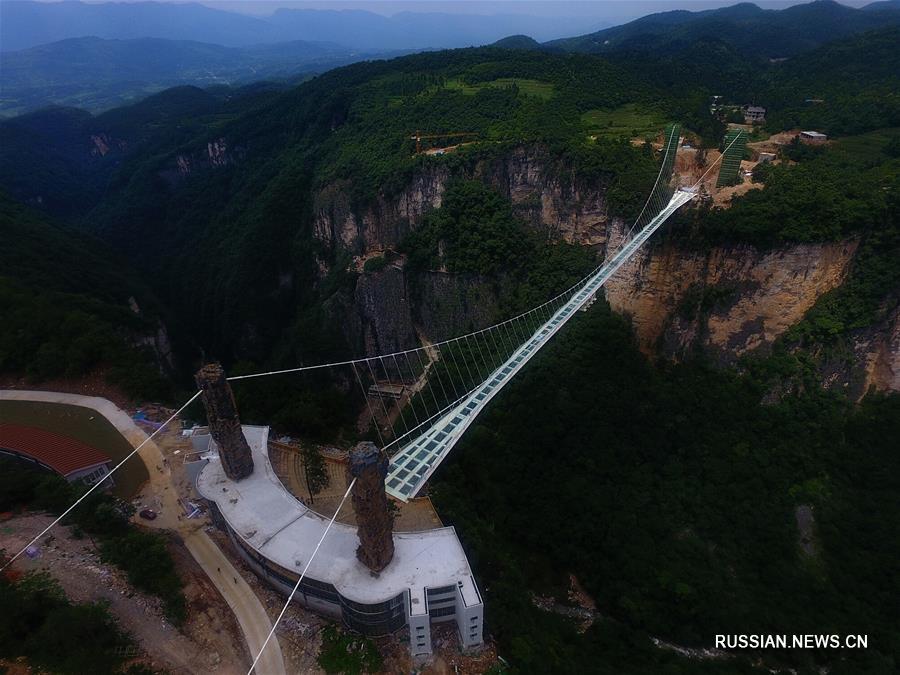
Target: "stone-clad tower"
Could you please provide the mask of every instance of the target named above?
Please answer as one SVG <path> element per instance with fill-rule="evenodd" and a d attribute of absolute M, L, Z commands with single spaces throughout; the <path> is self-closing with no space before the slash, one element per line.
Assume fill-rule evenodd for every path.
<path fill-rule="evenodd" d="M 251 475 L 254 467 L 251 451 L 242 431 L 233 394 L 221 365 L 216 363 L 203 366 L 195 376 L 196 384 L 202 392 L 202 398 L 206 411 L 211 435 L 219 449 L 219 455 L 226 474 L 231 480 L 239 480 Z"/>
<path fill-rule="evenodd" d="M 361 442 L 350 453 L 350 473 L 356 480 L 353 490 L 352 498 L 357 520 L 360 545 L 357 550 L 357 558 L 375 573 L 382 571 L 392 560 L 394 549 L 392 533 L 393 518 L 390 512 L 384 483 L 388 468 L 387 456 L 371 442 Z"/>

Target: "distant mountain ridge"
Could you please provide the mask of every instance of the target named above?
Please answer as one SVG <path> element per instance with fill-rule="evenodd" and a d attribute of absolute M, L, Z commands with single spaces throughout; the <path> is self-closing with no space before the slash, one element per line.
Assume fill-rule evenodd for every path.
<path fill-rule="evenodd" d="M 0 85 L 0 116 L 9 116 L 48 105 L 73 105 L 93 111 L 105 110 L 169 87 L 186 84 L 200 86 L 232 85 L 267 79 L 294 79 L 375 56 L 395 56 L 406 52 L 383 54 L 349 49 L 332 43 L 296 41 L 236 48 L 192 41 L 140 38 L 125 40 L 84 37 L 68 39 L 15 52 L 0 52 L 0 69 L 4 73 Z"/>
<path fill-rule="evenodd" d="M 524 33 L 545 40 L 572 34 L 584 29 L 584 19 L 576 17 L 545 17 L 511 14 L 491 16 L 432 12 L 401 12 L 390 17 L 362 10 L 279 9 L 270 17 L 255 17 L 217 9 L 194 3 L 130 2 L 126 3 L 36 2 L 24 0 L 4 0 L 0 5 L 0 50 L 14 51 L 71 38 L 93 36 L 109 39 L 132 39 L 149 37 L 204 42 L 230 47 L 299 40 L 336 43 L 352 49 L 385 50 L 465 47 L 488 44 L 511 34 Z M 596 22 L 595 28 L 603 27 L 601 22 Z"/>
<path fill-rule="evenodd" d="M 586 35 L 547 42 L 544 47 L 576 52 L 601 53 L 620 51 L 662 51 L 678 49 L 697 41 L 715 39 L 723 41 L 746 55 L 768 58 L 791 57 L 831 41 L 878 28 L 900 24 L 900 4 L 894 0 L 874 3 L 861 9 L 851 8 L 830 0 L 817 0 L 808 4 L 796 5 L 780 10 L 765 10 L 752 3 L 741 3 L 728 7 L 694 12 L 678 10 L 649 15 L 628 23 Z"/>

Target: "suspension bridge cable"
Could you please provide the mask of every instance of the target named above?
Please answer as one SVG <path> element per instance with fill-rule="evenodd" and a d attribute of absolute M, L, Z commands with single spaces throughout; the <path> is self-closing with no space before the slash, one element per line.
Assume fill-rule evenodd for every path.
<path fill-rule="evenodd" d="M 668 155 L 672 139 L 679 127 L 676 123 L 673 127 L 668 139 L 665 144 L 665 152 L 661 164 L 660 169 L 653 187 L 644 206 L 632 225 L 625 237 L 626 240 L 636 225 L 639 223 L 656 191 L 663 173 L 667 164 Z"/>
<path fill-rule="evenodd" d="M 727 151 L 738 141 L 742 134 L 737 134 L 733 140 L 724 149 L 720 155 L 691 187 L 691 190 L 695 189 L 715 166 L 722 161 Z"/>
<path fill-rule="evenodd" d="M 111 476 L 129 459 L 137 453 L 147 443 L 189 406 L 202 392 L 197 391 L 191 398 L 157 429 L 146 438 L 100 480 L 95 483 L 80 497 L 27 544 L 1 567 L 0 571 L 4 570 L 32 545 L 57 524 Z"/>
<path fill-rule="evenodd" d="M 517 315 L 491 326 L 431 344 L 427 347 L 420 347 L 379 355 L 384 358 L 395 356 L 405 355 L 431 348 L 459 343 L 467 337 L 473 337 L 501 327 L 507 327 L 507 334 L 509 324 L 536 310 L 543 309 L 568 296 L 589 281 L 603 267 L 602 263 L 574 284 L 547 301 Z M 228 381 L 235 381 L 277 375 L 288 374 L 358 364 L 379 356 L 358 358 L 247 374 L 228 377 Z M 674 126 L 666 146 L 666 150 L 656 181 L 640 214 L 623 238 L 623 242 L 629 237 L 632 231 L 638 224 L 651 203 L 662 206 L 663 195 L 659 188 L 672 148 L 672 142 L 676 130 Z M 721 155 L 690 189 L 694 189 L 700 182 L 721 160 Z M 728 146 L 726 150 L 738 139 L 736 137 Z M 653 211 L 658 210 L 655 205 Z"/>
<path fill-rule="evenodd" d="M 312 562 L 319 550 L 325 538 L 335 521 L 339 513 L 356 482 L 356 478 L 352 479 L 335 512 L 324 531 L 298 579 L 260 649 L 253 661 L 247 675 L 252 675 L 253 672 L 260 658 L 299 587 Z"/>

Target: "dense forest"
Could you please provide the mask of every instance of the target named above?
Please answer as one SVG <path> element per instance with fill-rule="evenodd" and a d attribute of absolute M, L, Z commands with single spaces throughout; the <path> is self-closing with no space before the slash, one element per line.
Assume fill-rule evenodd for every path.
<path fill-rule="evenodd" d="M 41 216 L 0 194 L 0 236 L 4 243 L 0 250 L 0 313 L 3 317 L 3 329 L 0 333 L 0 374 L 18 374 L 35 381 L 79 376 L 104 367 L 108 378 L 131 396 L 170 396 L 172 389 L 165 376 L 172 369 L 160 360 L 149 345 L 161 325 L 162 310 L 152 293 L 125 262 L 94 237 L 54 225 Z"/>
<path fill-rule="evenodd" d="M 677 119 L 711 146 L 719 144 L 724 126 L 708 112 L 712 93 L 779 104 L 778 110 L 801 109 L 809 96 L 829 95 L 824 131 L 842 133 L 865 131 L 898 124 L 896 96 L 877 94 L 897 89 L 896 29 L 821 47 L 786 63 L 763 65 L 749 62 L 725 43 L 695 45 L 694 49 L 658 57 L 615 54 L 605 57 L 486 48 L 429 53 L 338 68 L 283 94 L 263 87 L 227 95 L 190 88 L 174 89 L 95 117 L 52 109 L 1 123 L 0 180 L 12 196 L 103 238 L 154 282 L 154 290 L 193 339 L 179 345 L 196 357 L 198 343 L 212 356 L 225 360 L 271 361 L 277 353 L 316 359 L 317 334 L 304 343 L 290 342 L 291 327 L 342 286 L 337 276 L 322 284 L 320 265 L 336 268 L 343 251 L 313 235 L 313 224 L 321 208 L 316 196 L 337 189 L 348 199 L 350 212 L 359 214 L 402 191 L 416 175 L 442 169 L 462 175 L 529 143 L 548 148 L 560 175 L 575 174 L 584 185 L 606 185 L 611 214 L 633 218 L 653 178 L 652 162 L 633 147 L 606 136 L 588 137 L 584 115 L 629 104 L 666 119 Z M 441 158 L 415 154 L 413 135 L 468 132 L 472 142 Z M 859 96 L 873 96 L 874 108 L 862 116 Z M 335 346 L 358 354 L 360 346 L 351 342 Z M 350 242 L 350 253 L 358 253 L 358 243 Z M 852 128 L 840 121 L 853 116 Z"/>
<path fill-rule="evenodd" d="M 900 582 L 895 572 L 898 550 L 898 458 L 895 441 L 900 431 L 900 399 L 870 396 L 859 408 L 821 389 L 763 406 L 764 383 L 697 363 L 654 367 L 636 350 L 628 324 L 600 304 L 568 328 L 479 421 L 449 459 L 433 489 L 437 507 L 461 533 L 486 593 L 489 630 L 499 638 L 501 649 L 524 673 L 752 672 L 750 664 L 741 660 L 684 663 L 671 652 L 652 648 L 651 636 L 687 646 L 710 647 L 716 633 L 868 633 L 869 650 L 840 652 L 779 652 L 766 655 L 766 664 L 812 672 L 826 662 L 833 673 L 891 673 L 900 659 L 898 607 Z M 529 592 L 564 594 L 570 572 L 576 575 L 597 602 L 600 616 L 582 637 L 571 621 L 542 612 L 531 604 Z M 815 513 L 815 552 L 807 555 L 801 546 L 794 511 L 805 504 Z"/>

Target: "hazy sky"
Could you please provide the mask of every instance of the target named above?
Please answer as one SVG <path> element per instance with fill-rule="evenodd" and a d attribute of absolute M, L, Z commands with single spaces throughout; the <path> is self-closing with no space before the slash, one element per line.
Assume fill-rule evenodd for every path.
<path fill-rule="evenodd" d="M 279 7 L 287 7 L 321 9 L 361 9 L 387 15 L 404 11 L 461 13 L 470 14 L 526 14 L 544 16 L 583 16 L 598 20 L 628 20 L 656 12 L 678 9 L 698 10 L 737 4 L 737 0 L 728 1 L 706 0 L 506 0 L 326 0 L 293 2 L 288 0 L 203 0 L 202 4 L 243 13 L 260 14 L 270 14 Z M 755 4 L 765 8 L 780 9 L 801 2 L 786 0 L 756 0 Z M 842 0 L 842 5 L 863 6 L 873 0 Z"/>

